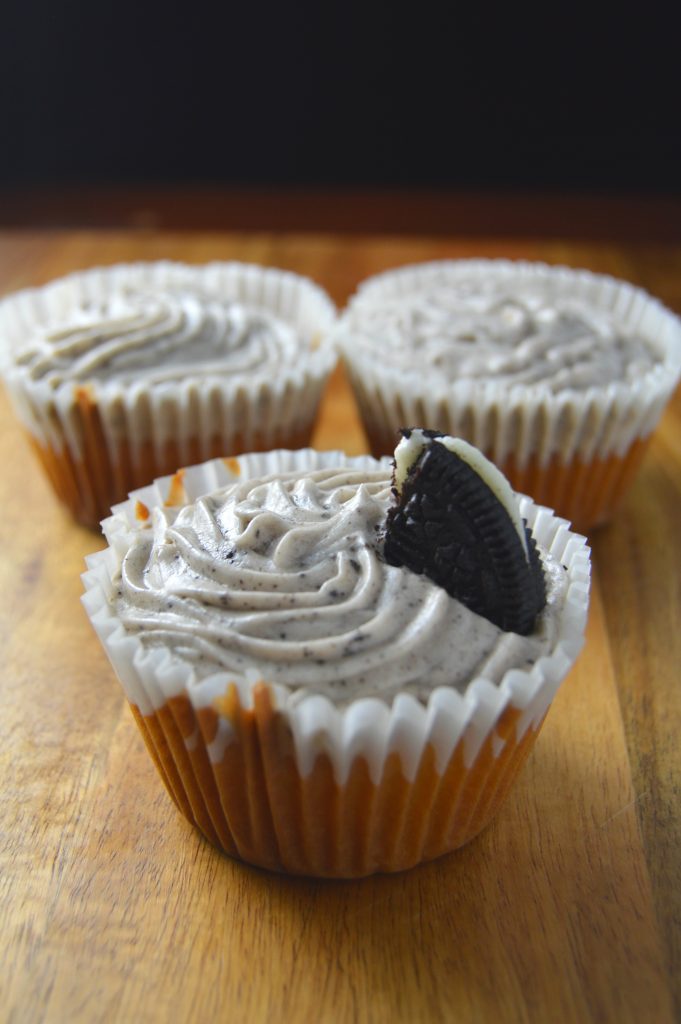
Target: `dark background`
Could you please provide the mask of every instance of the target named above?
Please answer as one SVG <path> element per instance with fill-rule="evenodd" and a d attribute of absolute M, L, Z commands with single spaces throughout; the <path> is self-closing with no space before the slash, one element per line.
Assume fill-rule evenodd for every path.
<path fill-rule="evenodd" d="M 0 184 L 7 187 L 153 183 L 359 187 L 498 188 L 678 194 L 681 175 L 679 116 L 678 42 L 673 24 L 647 11 L 631 18 L 563 7 L 552 20 L 513 9 L 438 7 L 414 3 L 404 10 L 388 5 L 263 4 L 185 7 L 84 2 L 11 2 L 4 9 L 0 46 L 0 108 L 5 146 L 0 162 Z"/>
<path fill-rule="evenodd" d="M 439 7 L 415 2 L 406 9 L 369 3 L 366 7 L 271 3 L 212 7 L 85 2 L 11 2 L 4 7 L 0 47 L 0 101 L 5 148 L 0 164 L 0 181 L 6 185 L 163 182 L 359 186 L 533 187 L 678 192 L 681 175 L 679 116 L 678 40 L 672 24 L 650 11 L 635 15 L 584 13 L 565 5 L 552 20 L 536 13 L 524 19 L 518 9 Z"/>

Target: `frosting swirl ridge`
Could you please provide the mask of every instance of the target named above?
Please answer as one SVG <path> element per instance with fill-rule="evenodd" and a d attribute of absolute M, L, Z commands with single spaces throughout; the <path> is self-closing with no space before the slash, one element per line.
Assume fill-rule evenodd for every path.
<path fill-rule="evenodd" d="M 112 599 L 125 630 L 136 633 L 145 645 L 165 647 L 193 667 L 198 680 L 221 670 L 239 676 L 255 669 L 264 680 L 281 684 L 298 693 L 322 693 L 341 704 L 361 696 L 390 697 L 404 689 L 423 700 L 436 685 L 464 685 L 477 674 L 498 682 L 506 670 L 548 650 L 553 633 L 550 606 L 529 638 L 503 632 L 487 620 L 470 611 L 427 578 L 384 562 L 381 553 L 381 529 L 391 497 L 387 470 L 366 471 L 344 467 L 238 482 L 183 509 L 156 508 L 150 528 L 140 529 L 122 563 Z"/>
<path fill-rule="evenodd" d="M 490 280 L 455 280 L 442 285 L 436 281 L 401 294 L 377 297 L 361 293 L 346 315 L 345 326 L 352 332 L 353 342 L 374 357 L 384 358 L 389 351 L 390 361 L 403 370 L 412 371 L 416 360 L 424 369 L 436 372 L 446 380 L 481 379 L 512 385 L 542 385 L 555 392 L 569 388 L 580 390 L 617 381 L 633 382 L 654 367 L 660 357 L 648 340 L 622 328 L 612 312 L 563 293 L 549 282 L 509 283 Z"/>
<path fill-rule="evenodd" d="M 40 330 L 23 349 L 16 360 L 34 380 L 46 379 L 54 388 L 66 381 L 115 381 L 119 384 L 180 382 L 188 377 L 211 375 L 247 375 L 255 372 L 275 374 L 281 365 L 295 363 L 300 341 L 293 327 L 265 310 L 253 308 L 239 301 L 231 301 L 191 285 L 150 289 L 126 285 L 98 302 L 83 301 L 70 312 L 68 320 Z"/>

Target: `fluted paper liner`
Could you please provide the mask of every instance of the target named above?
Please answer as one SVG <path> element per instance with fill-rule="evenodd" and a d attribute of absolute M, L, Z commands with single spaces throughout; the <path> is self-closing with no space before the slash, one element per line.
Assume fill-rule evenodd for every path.
<path fill-rule="evenodd" d="M 521 510 L 539 542 L 567 567 L 568 585 L 553 649 L 528 669 L 509 670 L 497 686 L 482 677 L 473 679 L 462 693 L 451 687 L 436 687 L 425 706 L 409 694 L 400 694 L 389 704 L 378 699 L 358 699 L 340 708 L 321 695 L 302 696 L 254 675 L 236 680 L 225 671 L 198 681 L 189 667 L 174 661 L 169 651 L 145 650 L 137 637 L 126 634 L 110 604 L 113 577 L 139 523 L 139 511 L 161 504 L 190 502 L 237 479 L 344 464 L 375 470 L 374 459 L 303 450 L 250 454 L 237 459 L 213 460 L 135 492 L 102 524 L 110 547 L 88 558 L 83 604 L 122 684 L 154 762 L 176 806 L 212 842 L 232 856 L 269 869 L 316 876 L 355 877 L 379 871 L 398 871 L 457 848 L 478 833 L 498 808 L 529 751 L 559 685 L 582 648 L 588 601 L 590 562 L 585 539 L 571 532 L 566 522 L 521 497 Z"/>
<path fill-rule="evenodd" d="M 0 368 L 16 412 L 59 498 L 69 507 L 79 521 L 94 527 L 131 491 L 164 474 L 209 458 L 285 446 L 295 448 L 309 443 L 322 390 L 337 358 L 328 334 L 335 321 L 335 308 L 326 293 L 309 279 L 281 270 L 232 262 L 192 266 L 164 261 L 99 268 L 70 275 L 41 288 L 25 290 L 0 302 Z M 294 365 L 282 365 L 276 377 L 266 370 L 236 377 L 198 374 L 179 383 L 121 385 L 115 381 L 63 382 L 55 391 L 46 380 L 33 381 L 13 360 L 36 330 L 48 328 L 84 301 L 97 304 L 125 285 L 152 289 L 198 285 L 214 293 L 267 311 L 295 328 L 301 335 L 300 353 Z"/>
<path fill-rule="evenodd" d="M 374 455 L 392 452 L 399 427 L 416 424 L 462 437 L 485 452 L 509 478 L 514 488 L 555 509 L 583 530 L 610 518 L 631 481 L 658 420 L 681 375 L 681 320 L 641 289 L 608 276 L 543 264 L 502 260 L 462 260 L 425 263 L 382 273 L 362 282 L 347 311 L 380 307 L 381 302 L 435 283 L 497 279 L 506 283 L 511 296 L 515 285 L 549 280 L 568 296 L 593 304 L 597 309 L 616 314 L 622 329 L 638 333 L 653 343 L 661 356 L 658 364 L 634 383 L 621 382 L 579 390 L 569 389 L 555 393 L 542 384 L 514 385 L 482 380 L 447 381 L 419 366 L 409 376 L 391 365 L 389 351 L 368 353 L 359 342 L 360 331 L 343 316 L 335 329 Z"/>

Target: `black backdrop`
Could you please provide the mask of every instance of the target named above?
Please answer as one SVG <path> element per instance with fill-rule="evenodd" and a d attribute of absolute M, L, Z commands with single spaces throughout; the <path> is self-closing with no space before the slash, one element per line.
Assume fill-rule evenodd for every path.
<path fill-rule="evenodd" d="M 633 18 L 554 8 L 552 19 L 513 8 L 437 6 L 414 1 L 410 7 L 264 3 L 243 5 L 104 4 L 96 0 L 8 0 L 0 34 L 0 114 L 2 122 L 0 184 L 222 183 L 240 185 L 512 187 L 679 193 L 681 180 L 679 48 L 673 25 L 640 8 Z"/>

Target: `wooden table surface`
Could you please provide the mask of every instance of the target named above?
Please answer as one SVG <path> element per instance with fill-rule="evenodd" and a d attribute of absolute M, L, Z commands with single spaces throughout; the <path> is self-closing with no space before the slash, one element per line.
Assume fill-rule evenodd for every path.
<path fill-rule="evenodd" d="M 586 648 L 554 704 L 531 759 L 498 817 L 478 839 L 457 853 L 402 875 L 344 883 L 281 878 L 240 865 L 219 854 L 180 818 L 162 787 L 97 640 L 79 604 L 84 556 L 102 545 L 99 537 L 73 524 L 53 498 L 6 403 L 0 396 L 0 1020 L 13 1022 L 171 1021 L 402 1022 L 666 1022 L 681 1018 L 681 817 L 679 810 L 681 751 L 681 401 L 678 394 L 665 416 L 636 482 L 616 522 L 593 535 L 594 583 Z M 237 258 L 285 267 L 314 276 L 342 304 L 361 278 L 382 268 L 424 258 L 495 255 L 546 259 L 612 273 L 644 286 L 681 313 L 681 246 L 620 246 L 553 242 L 284 235 L 6 232 L 0 236 L 0 293 L 47 280 L 74 268 L 138 258 Z M 318 447 L 360 452 L 366 445 L 344 377 L 337 372 L 327 392 L 315 438 Z"/>

